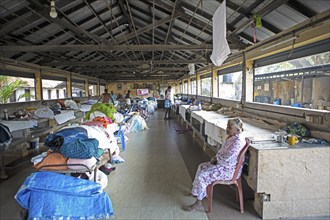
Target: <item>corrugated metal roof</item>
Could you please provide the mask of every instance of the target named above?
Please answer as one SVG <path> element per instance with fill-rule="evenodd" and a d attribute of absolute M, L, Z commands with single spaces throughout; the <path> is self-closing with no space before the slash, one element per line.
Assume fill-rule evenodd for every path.
<path fill-rule="evenodd" d="M 196 69 L 201 68 L 208 64 L 211 49 L 204 44 L 212 44 L 212 18 L 213 14 L 223 1 L 221 0 L 89 0 L 72 1 L 68 0 L 55 0 L 58 17 L 53 20 L 49 15 L 50 1 L 38 0 L 1 0 L 0 5 L 0 46 L 14 45 L 23 47 L 18 51 L 1 51 L 1 56 L 53 67 L 97 77 L 116 80 L 125 78 L 123 73 L 127 74 L 136 79 L 141 79 L 159 73 L 169 75 L 168 79 L 178 78 L 188 73 L 187 62 L 196 62 Z M 226 4 L 228 41 L 233 52 L 253 44 L 255 35 L 257 42 L 262 41 L 307 19 L 330 9 L 330 0 L 227 0 Z M 82 49 L 78 51 L 63 50 L 51 51 L 37 50 L 33 52 L 24 51 L 24 46 L 33 46 L 35 45 L 79 45 L 83 46 L 104 45 L 128 45 L 120 49 L 104 51 Z M 263 28 L 253 30 L 251 19 L 255 13 L 260 13 L 262 17 Z M 199 49 L 180 49 L 180 45 L 193 46 L 199 46 Z M 130 45 L 139 46 L 137 50 L 129 49 Z M 176 44 L 179 49 L 166 49 Z M 156 49 L 144 50 L 158 44 Z M 146 66 L 151 69 L 140 69 Z"/>

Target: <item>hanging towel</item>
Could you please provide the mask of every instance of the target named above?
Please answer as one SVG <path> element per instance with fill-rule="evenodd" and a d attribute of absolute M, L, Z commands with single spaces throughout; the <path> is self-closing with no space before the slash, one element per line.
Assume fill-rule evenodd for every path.
<path fill-rule="evenodd" d="M 14 197 L 23 208 L 28 209 L 28 219 L 40 220 L 45 219 L 51 219 L 55 220 L 64 219 L 76 220 L 81 219 L 105 219 L 111 217 L 113 214 L 113 210 L 111 201 L 108 195 L 102 191 L 100 184 L 87 180 L 77 178 L 52 172 L 37 172 L 31 174 L 24 182 Z"/>
<path fill-rule="evenodd" d="M 230 53 L 230 49 L 228 43 L 226 39 L 226 1 L 224 0 L 221 5 L 220 5 L 216 11 L 213 16 L 212 23 L 213 21 L 213 51 L 211 57 L 211 59 L 214 65 L 219 66 L 225 61 Z"/>

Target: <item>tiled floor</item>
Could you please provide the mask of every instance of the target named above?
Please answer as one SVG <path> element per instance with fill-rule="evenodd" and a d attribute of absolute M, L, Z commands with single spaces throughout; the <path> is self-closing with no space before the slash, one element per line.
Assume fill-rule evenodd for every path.
<path fill-rule="evenodd" d="M 182 128 L 176 119 L 163 121 L 164 111 L 158 110 L 148 121 L 149 129 L 144 131 L 128 134 L 129 139 L 126 146 L 126 150 L 120 154 L 127 162 L 116 165 L 117 169 L 108 176 L 108 185 L 105 190 L 109 195 L 112 201 L 114 210 L 114 219 L 229 219 L 259 219 L 259 218 L 249 203 L 249 199 L 252 199 L 248 189 L 245 192 L 245 214 L 240 214 L 238 204 L 235 199 L 235 192 L 231 188 L 224 186 L 216 186 L 214 193 L 214 201 L 212 214 L 208 214 L 203 210 L 191 212 L 186 212 L 182 210 L 182 206 L 194 203 L 194 198 L 184 195 L 190 190 L 193 177 L 199 163 L 209 160 L 209 158 L 202 149 L 201 145 L 197 141 L 192 138 L 191 132 L 186 132 L 178 135 L 174 129 Z M 33 170 L 30 166 L 28 168 L 17 170 L 15 175 L 11 172 L 11 176 L 8 180 L 0 182 L 0 219 L 4 220 L 19 219 L 19 215 L 20 207 L 15 200 L 14 196 L 23 181 Z M 203 206 L 206 208 L 206 199 Z"/>

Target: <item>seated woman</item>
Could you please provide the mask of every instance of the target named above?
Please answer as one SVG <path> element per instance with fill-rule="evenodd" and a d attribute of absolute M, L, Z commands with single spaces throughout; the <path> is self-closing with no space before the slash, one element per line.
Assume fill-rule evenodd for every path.
<path fill-rule="evenodd" d="M 229 119 L 228 122 L 226 132 L 227 130 L 227 138 L 218 152 L 215 157 L 212 158 L 210 162 L 206 162 L 199 165 L 193 183 L 193 187 L 190 194 L 196 197 L 195 203 L 189 206 L 184 207 L 185 211 L 190 211 L 202 208 L 202 204 L 201 202 L 206 196 L 206 189 L 208 185 L 217 180 L 231 180 L 234 174 L 237 162 L 238 162 L 238 156 L 241 150 L 245 145 L 246 142 L 245 139 L 241 133 L 243 130 L 243 122 L 239 118 Z"/>

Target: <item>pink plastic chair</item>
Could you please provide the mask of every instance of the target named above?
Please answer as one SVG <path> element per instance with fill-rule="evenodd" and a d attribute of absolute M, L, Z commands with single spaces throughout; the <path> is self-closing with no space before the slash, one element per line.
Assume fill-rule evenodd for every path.
<path fill-rule="evenodd" d="M 230 180 L 225 181 L 219 180 L 221 181 L 215 181 L 208 185 L 206 191 L 207 189 L 208 207 L 208 212 L 210 213 L 212 212 L 213 194 L 213 187 L 218 184 L 226 185 L 230 185 L 235 184 L 236 186 L 236 199 L 239 200 L 240 204 L 240 209 L 241 213 L 244 213 L 243 195 L 241 177 L 242 176 L 238 176 L 239 173 L 244 162 L 245 156 L 246 153 L 251 141 L 247 138 L 246 139 L 246 145 L 244 146 L 239 154 L 238 158 L 238 162 L 232 179 Z"/>

